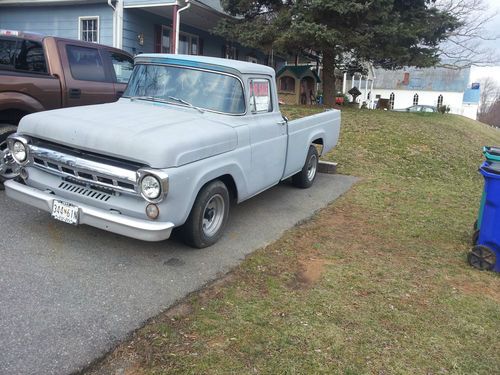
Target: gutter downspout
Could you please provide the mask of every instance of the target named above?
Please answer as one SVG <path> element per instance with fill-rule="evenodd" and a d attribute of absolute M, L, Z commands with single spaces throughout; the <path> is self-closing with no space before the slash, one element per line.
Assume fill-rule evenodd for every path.
<path fill-rule="evenodd" d="M 116 28 L 117 30 L 116 23 L 116 9 L 114 5 L 113 7 L 112 0 L 108 0 L 107 3 L 112 9 L 113 10 L 113 14 L 112 33 L 112 41 L 113 47 L 117 47 L 116 42 L 117 37 Z"/>
<path fill-rule="evenodd" d="M 123 0 L 116 0 L 116 6 L 112 5 L 112 0 L 108 0 L 107 3 L 113 10 L 113 24 L 112 28 L 113 42 L 113 47 L 117 48 L 122 49 L 123 39 L 122 35 L 123 35 Z"/>
<path fill-rule="evenodd" d="M 180 19 L 180 13 L 183 11 L 188 9 L 191 5 L 190 0 L 185 0 L 186 5 L 185 6 L 177 10 L 176 14 L 176 18 L 175 43 L 175 49 L 174 53 L 178 55 L 179 43 L 179 39 Z"/>

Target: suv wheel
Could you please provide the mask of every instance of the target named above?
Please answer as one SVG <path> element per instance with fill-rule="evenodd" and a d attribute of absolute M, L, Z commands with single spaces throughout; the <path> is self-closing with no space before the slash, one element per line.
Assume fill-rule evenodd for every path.
<path fill-rule="evenodd" d="M 8 136 L 16 132 L 17 128 L 14 126 L 6 124 L 0 124 L 0 190 L 4 189 L 3 183 L 5 180 L 12 179 L 18 176 L 20 167 L 14 160 L 11 155 L 7 145 L 7 140 Z"/>

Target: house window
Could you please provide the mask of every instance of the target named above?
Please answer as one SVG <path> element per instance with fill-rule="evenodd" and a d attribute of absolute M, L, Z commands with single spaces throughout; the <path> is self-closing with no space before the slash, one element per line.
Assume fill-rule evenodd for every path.
<path fill-rule="evenodd" d="M 295 79 L 292 77 L 286 76 L 280 78 L 280 91 L 293 93 L 294 91 L 295 93 Z"/>
<path fill-rule="evenodd" d="M 93 17 L 79 17 L 79 40 L 97 43 L 99 42 L 99 16 Z"/>
<path fill-rule="evenodd" d="M 199 55 L 199 40 L 198 36 L 182 32 L 179 33 L 179 37 L 178 54 Z M 171 28 L 162 25 L 161 48 L 161 53 L 173 53 L 170 48 L 171 46 Z"/>
<path fill-rule="evenodd" d="M 161 53 L 170 53 L 171 33 L 171 29 L 165 26 L 162 26 L 161 37 Z"/>
<path fill-rule="evenodd" d="M 443 104 L 443 96 L 441 95 L 438 96 L 437 105 L 438 110 Z"/>
<path fill-rule="evenodd" d="M 395 94 L 391 92 L 389 100 L 389 105 L 390 109 L 394 109 Z"/>
<path fill-rule="evenodd" d="M 418 105 L 418 101 L 419 97 L 417 93 L 416 92 L 413 98 L 413 105 Z"/>

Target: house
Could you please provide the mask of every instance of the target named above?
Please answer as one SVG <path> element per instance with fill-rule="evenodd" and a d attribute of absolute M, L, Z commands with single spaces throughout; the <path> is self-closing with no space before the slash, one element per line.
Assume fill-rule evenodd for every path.
<path fill-rule="evenodd" d="M 200 55 L 237 59 L 279 67 L 284 61 L 277 58 L 272 53 L 244 47 L 238 44 L 229 42 L 211 33 L 211 29 L 221 20 L 230 17 L 223 11 L 219 0 L 40 0 L 0 0 L 0 29 L 19 30 L 94 42 L 108 45 L 123 49 L 133 54 L 156 52 L 161 53 L 174 53 Z"/>
<path fill-rule="evenodd" d="M 312 69 L 310 65 L 286 65 L 277 71 L 276 76 L 279 99 L 287 104 L 314 104 L 317 91 L 317 86 L 321 81 L 316 71 Z"/>
<path fill-rule="evenodd" d="M 471 86 L 470 77 L 470 68 L 462 69 L 451 69 L 436 67 L 424 69 L 409 68 L 394 70 L 375 69 L 373 85 L 370 95 L 376 101 L 382 99 L 388 100 L 390 110 L 405 108 L 415 105 L 429 105 L 437 107 L 445 106 L 449 107 L 451 113 L 457 114 L 476 119 L 479 102 L 479 89 L 478 85 Z"/>

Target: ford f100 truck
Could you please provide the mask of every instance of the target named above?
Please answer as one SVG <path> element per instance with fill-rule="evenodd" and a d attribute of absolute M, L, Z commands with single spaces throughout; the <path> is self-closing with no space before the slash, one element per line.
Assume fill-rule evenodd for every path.
<path fill-rule="evenodd" d="M 173 229 L 178 227 L 187 243 L 198 248 L 210 246 L 221 237 L 229 217 L 230 203 L 244 201 L 290 177 L 295 185 L 301 188 L 310 187 L 315 180 L 319 158 L 318 151 L 325 153 L 337 144 L 340 126 L 340 111 L 332 110 L 289 122 L 279 111 L 274 69 L 266 66 L 238 61 L 207 57 L 160 54 L 146 54 L 136 57 L 134 70 L 125 94 L 117 103 L 62 109 L 32 114 L 23 118 L 16 133 L 8 138 L 10 152 L 21 168 L 23 183 L 12 180 L 5 182 L 7 196 L 51 213 L 53 218 L 71 224 L 85 224 L 141 240 L 158 241 L 169 238 Z"/>
<path fill-rule="evenodd" d="M 4 180 L 16 177 L 18 173 L 15 163 L 8 152 L 6 138 L 15 132 L 21 118 L 28 114 L 41 111 L 66 107 L 114 102 L 123 94 L 133 67 L 133 58 L 126 52 L 110 47 L 93 43 L 9 30 L 0 30 L 0 190 L 2 190 Z"/>

